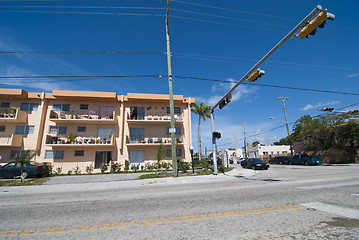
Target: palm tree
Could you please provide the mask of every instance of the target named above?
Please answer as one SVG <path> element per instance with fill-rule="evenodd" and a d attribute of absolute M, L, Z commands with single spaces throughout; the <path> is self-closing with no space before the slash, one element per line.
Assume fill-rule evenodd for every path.
<path fill-rule="evenodd" d="M 23 182 L 23 181 L 27 176 L 23 170 L 24 167 L 26 167 L 26 165 L 30 163 L 31 159 L 36 156 L 37 152 L 36 150 L 27 150 L 29 151 L 24 151 L 23 153 L 19 155 L 17 154 L 14 159 L 16 162 L 16 163 L 20 165 L 21 169 L 21 175 L 20 173 L 21 182 Z"/>
<path fill-rule="evenodd" d="M 198 115 L 199 116 L 198 129 L 198 144 L 199 160 L 201 160 L 201 144 L 200 129 L 201 117 L 205 122 L 206 118 L 210 118 L 210 113 L 211 107 L 206 105 L 202 102 L 199 105 L 195 103 L 192 104 L 192 106 L 191 111 Z"/>

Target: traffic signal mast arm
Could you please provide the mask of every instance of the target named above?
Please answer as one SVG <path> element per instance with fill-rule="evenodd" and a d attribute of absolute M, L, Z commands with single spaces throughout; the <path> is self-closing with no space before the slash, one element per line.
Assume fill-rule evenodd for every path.
<path fill-rule="evenodd" d="M 276 45 L 261 59 L 236 83 L 216 104 L 211 108 L 211 112 L 213 112 L 215 108 L 226 99 L 242 82 L 249 78 L 250 75 L 255 72 L 258 67 L 266 60 L 281 46 L 288 40 L 304 27 L 306 26 L 309 21 L 315 17 L 318 13 L 323 11 L 321 6 L 319 5 L 314 9 L 313 9 L 311 13 L 310 13 L 294 28 Z"/>

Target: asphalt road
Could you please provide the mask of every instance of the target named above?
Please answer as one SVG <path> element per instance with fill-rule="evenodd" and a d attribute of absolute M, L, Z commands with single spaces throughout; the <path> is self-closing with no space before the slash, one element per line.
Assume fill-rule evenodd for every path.
<path fill-rule="evenodd" d="M 9 239 L 359 239 L 359 165 L 327 166 L 292 166 L 274 165 L 267 171 L 257 171 L 237 169 L 229 175 L 209 176 L 123 181 L 84 182 L 24 187 L 12 187 L 0 188 L 0 238 Z"/>

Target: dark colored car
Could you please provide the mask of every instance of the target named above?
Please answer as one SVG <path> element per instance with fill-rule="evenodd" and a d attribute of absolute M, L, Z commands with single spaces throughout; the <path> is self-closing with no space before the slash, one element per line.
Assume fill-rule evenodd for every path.
<path fill-rule="evenodd" d="M 255 158 L 250 158 L 243 161 L 241 162 L 241 166 L 244 168 L 250 168 L 254 170 L 258 169 L 262 169 L 267 170 L 269 168 L 269 164 L 259 159 Z"/>
<path fill-rule="evenodd" d="M 35 177 L 41 177 L 49 174 L 49 169 L 47 165 L 36 163 L 28 163 L 23 169 L 22 177 L 25 178 L 34 176 Z M 0 177 L 5 178 L 13 178 L 21 175 L 21 165 L 15 162 L 11 162 L 1 167 L 0 168 Z"/>
<path fill-rule="evenodd" d="M 269 164 L 287 164 L 288 158 L 289 157 L 283 156 L 277 156 L 275 157 L 270 160 L 269 159 Z"/>

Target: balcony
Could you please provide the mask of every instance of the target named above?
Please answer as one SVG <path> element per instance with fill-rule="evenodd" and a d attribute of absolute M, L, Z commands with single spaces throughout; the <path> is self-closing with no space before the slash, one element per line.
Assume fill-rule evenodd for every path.
<path fill-rule="evenodd" d="M 169 123 L 171 122 L 171 118 L 170 115 L 159 116 L 157 115 L 147 115 L 141 118 L 135 118 L 128 116 L 127 121 L 129 123 L 135 123 L 133 124 L 139 123 L 143 124 L 144 123 L 155 123 L 153 124 Z M 177 123 L 183 123 L 183 116 L 181 115 L 174 115 L 175 121 Z"/>
<path fill-rule="evenodd" d="M 95 123 L 100 124 L 98 123 L 104 124 L 109 123 L 107 124 L 112 124 L 116 123 L 117 118 L 115 110 L 111 115 L 107 116 L 102 116 L 96 112 L 90 111 L 88 113 L 80 112 L 82 113 L 68 112 L 56 112 L 51 110 L 50 115 L 50 120 L 54 122 L 61 123 Z"/>
<path fill-rule="evenodd" d="M 6 123 L 4 122 L 13 123 L 25 123 L 27 119 L 27 114 L 26 112 L 16 108 L 12 108 L 10 111 L 7 109 L 0 109 L 0 123 Z"/>
<path fill-rule="evenodd" d="M 59 147 L 96 147 L 115 146 L 114 136 L 113 136 L 109 139 L 97 137 L 91 137 L 93 136 L 87 137 L 81 137 L 79 136 L 72 138 L 68 136 L 67 138 L 63 137 L 63 138 L 56 136 L 47 135 L 46 142 L 46 146 Z"/>
<path fill-rule="evenodd" d="M 167 145 L 171 145 L 171 138 L 169 137 L 164 138 L 160 137 L 149 137 L 145 138 L 141 141 L 135 140 L 130 140 L 127 136 L 126 145 L 129 146 L 140 146 L 138 145 L 145 146 L 159 146 L 160 144 Z M 183 138 L 182 136 L 180 137 L 176 137 L 176 145 L 183 145 Z"/>
<path fill-rule="evenodd" d="M 0 136 L 0 146 L 5 146 L 20 147 L 22 146 L 22 142 L 23 136 L 21 135 L 17 135 L 13 134 L 10 136 Z"/>

